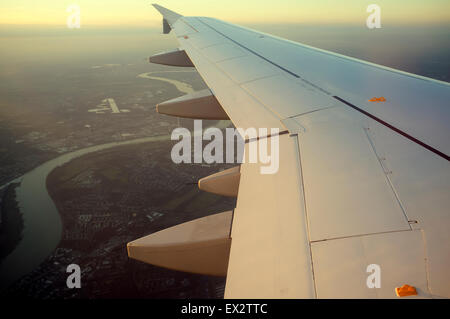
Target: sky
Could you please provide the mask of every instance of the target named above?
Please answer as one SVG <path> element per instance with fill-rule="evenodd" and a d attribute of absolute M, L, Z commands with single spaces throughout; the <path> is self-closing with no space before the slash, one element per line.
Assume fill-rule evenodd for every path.
<path fill-rule="evenodd" d="M 235 23 L 298 23 L 321 24 L 364 24 L 369 14 L 365 11 L 369 4 L 376 4 L 380 6 L 382 23 L 393 25 L 406 25 L 410 24 L 419 25 L 450 24 L 450 0 L 444 0 L 300 0 L 174 0 L 65 0 L 1 0 L 0 5 L 0 25 L 40 25 L 65 26 L 69 14 L 66 10 L 70 4 L 77 4 L 81 9 L 81 26 L 159 26 L 161 22 L 161 17 L 149 3 L 155 2 L 185 16 L 208 16 Z"/>

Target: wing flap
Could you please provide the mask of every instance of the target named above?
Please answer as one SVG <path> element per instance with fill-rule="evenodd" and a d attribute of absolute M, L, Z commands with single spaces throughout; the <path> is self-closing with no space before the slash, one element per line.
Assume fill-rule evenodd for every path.
<path fill-rule="evenodd" d="M 288 135 L 279 136 L 280 156 L 279 169 L 276 174 L 260 174 L 261 164 L 243 163 L 241 167 L 241 174 L 237 205 L 234 215 L 231 237 L 232 241 L 228 268 L 225 298 L 315 298 L 315 293 L 305 210 L 302 195 L 301 169 L 299 164 L 297 139 Z M 246 153 L 250 145 L 254 142 L 246 143 Z"/>
<path fill-rule="evenodd" d="M 328 239 L 411 229 L 408 220 L 387 176 L 390 173 L 384 170 L 367 135 L 367 129 L 350 114 L 348 119 L 336 120 L 336 113 L 345 111 L 344 107 L 340 107 L 311 113 L 293 118 L 306 128 L 305 132 L 299 134 L 299 141 L 306 200 L 311 241 L 316 241 Z M 316 118 L 322 119 L 317 122 Z"/>
<path fill-rule="evenodd" d="M 395 289 L 406 284 L 414 287 L 419 294 L 411 298 L 431 298 L 427 284 L 427 275 L 424 251 L 425 247 L 421 231 L 404 231 L 384 234 L 379 234 L 347 238 L 314 243 L 312 245 L 312 251 L 318 298 L 397 298 Z M 379 275 L 378 280 L 375 275 Z"/>

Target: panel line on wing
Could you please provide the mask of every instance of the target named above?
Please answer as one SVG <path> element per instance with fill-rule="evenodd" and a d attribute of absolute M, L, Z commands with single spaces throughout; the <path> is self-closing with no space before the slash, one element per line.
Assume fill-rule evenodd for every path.
<path fill-rule="evenodd" d="M 376 232 L 366 233 L 354 235 L 342 236 L 329 238 L 317 240 L 313 240 L 310 242 L 311 244 L 316 243 L 330 241 L 342 239 L 351 238 L 355 238 L 367 236 L 384 234 L 397 233 L 414 231 L 418 230 L 422 230 L 420 229 L 407 229 L 403 230 L 396 230 L 388 231 Z"/>
<path fill-rule="evenodd" d="M 295 147 L 297 151 L 297 158 L 299 165 L 299 177 L 301 185 L 301 200 L 303 207 L 305 219 L 305 224 L 308 243 L 310 256 L 311 268 L 312 279 L 314 287 L 314 295 L 317 300 L 317 288 L 314 270 L 314 262 L 312 253 L 311 238 L 308 213 L 306 202 L 305 186 L 304 182 L 303 173 L 303 169 L 301 157 L 300 143 L 299 138 L 300 138 L 298 134 L 294 135 L 290 135 L 290 138 L 293 138 L 295 142 Z"/>
<path fill-rule="evenodd" d="M 270 138 L 275 136 L 279 136 L 284 135 L 289 133 L 289 131 L 287 130 L 283 131 L 282 131 L 276 134 L 270 134 L 263 136 L 259 136 L 255 138 L 246 139 L 245 142 L 246 143 L 257 141 L 261 139 Z"/>
<path fill-rule="evenodd" d="M 186 20 L 182 18 L 180 21 L 181 21 L 196 32 L 198 32 L 198 30 L 187 22 Z"/>
<path fill-rule="evenodd" d="M 333 106 L 326 107 L 319 109 L 317 109 L 294 115 L 290 116 L 283 120 L 291 119 L 302 116 L 316 112 L 328 110 L 329 109 L 339 107 L 336 105 L 331 105 Z"/>
<path fill-rule="evenodd" d="M 343 99 L 338 96 L 333 96 L 335 99 L 347 105 L 361 113 L 371 118 L 394 131 L 399 134 L 403 136 L 417 144 L 418 144 L 432 152 L 442 157 L 448 161 L 450 161 L 450 156 L 449 156 L 427 144 L 413 137 L 405 132 L 390 124 L 375 116 L 370 113 L 365 111 L 362 109 Z"/>
<path fill-rule="evenodd" d="M 391 188 L 394 195 L 408 223 L 411 230 L 413 229 L 409 223 L 409 219 L 406 213 L 406 210 L 401 200 L 400 199 L 398 194 L 390 178 L 389 177 L 389 172 L 385 172 L 385 175 L 388 183 Z M 384 172 L 384 170 L 383 164 L 381 158 L 377 152 L 372 139 L 370 137 L 368 133 L 368 127 L 365 131 L 366 136 L 373 151 L 380 164 L 380 165 Z"/>

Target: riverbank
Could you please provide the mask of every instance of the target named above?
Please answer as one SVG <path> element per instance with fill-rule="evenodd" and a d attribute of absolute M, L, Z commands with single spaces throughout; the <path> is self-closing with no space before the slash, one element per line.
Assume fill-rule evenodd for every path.
<path fill-rule="evenodd" d="M 23 217 L 20 211 L 16 197 L 16 189 L 21 183 L 12 183 L 7 186 L 2 195 L 0 207 L 1 220 L 0 227 L 0 262 L 13 251 L 22 238 L 22 234 L 24 227 Z"/>

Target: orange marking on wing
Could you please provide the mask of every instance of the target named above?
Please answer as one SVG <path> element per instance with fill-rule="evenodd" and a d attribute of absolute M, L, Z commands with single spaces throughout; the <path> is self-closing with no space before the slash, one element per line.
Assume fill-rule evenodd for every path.
<path fill-rule="evenodd" d="M 376 97 L 372 97 L 374 98 L 367 100 L 370 102 L 376 102 L 376 103 L 380 102 L 384 102 L 387 100 L 383 97 L 378 98 Z"/>
<path fill-rule="evenodd" d="M 399 287 L 395 288 L 395 291 L 398 297 L 403 297 L 408 296 L 417 295 L 417 292 L 415 288 L 406 284 L 401 287 Z"/>

